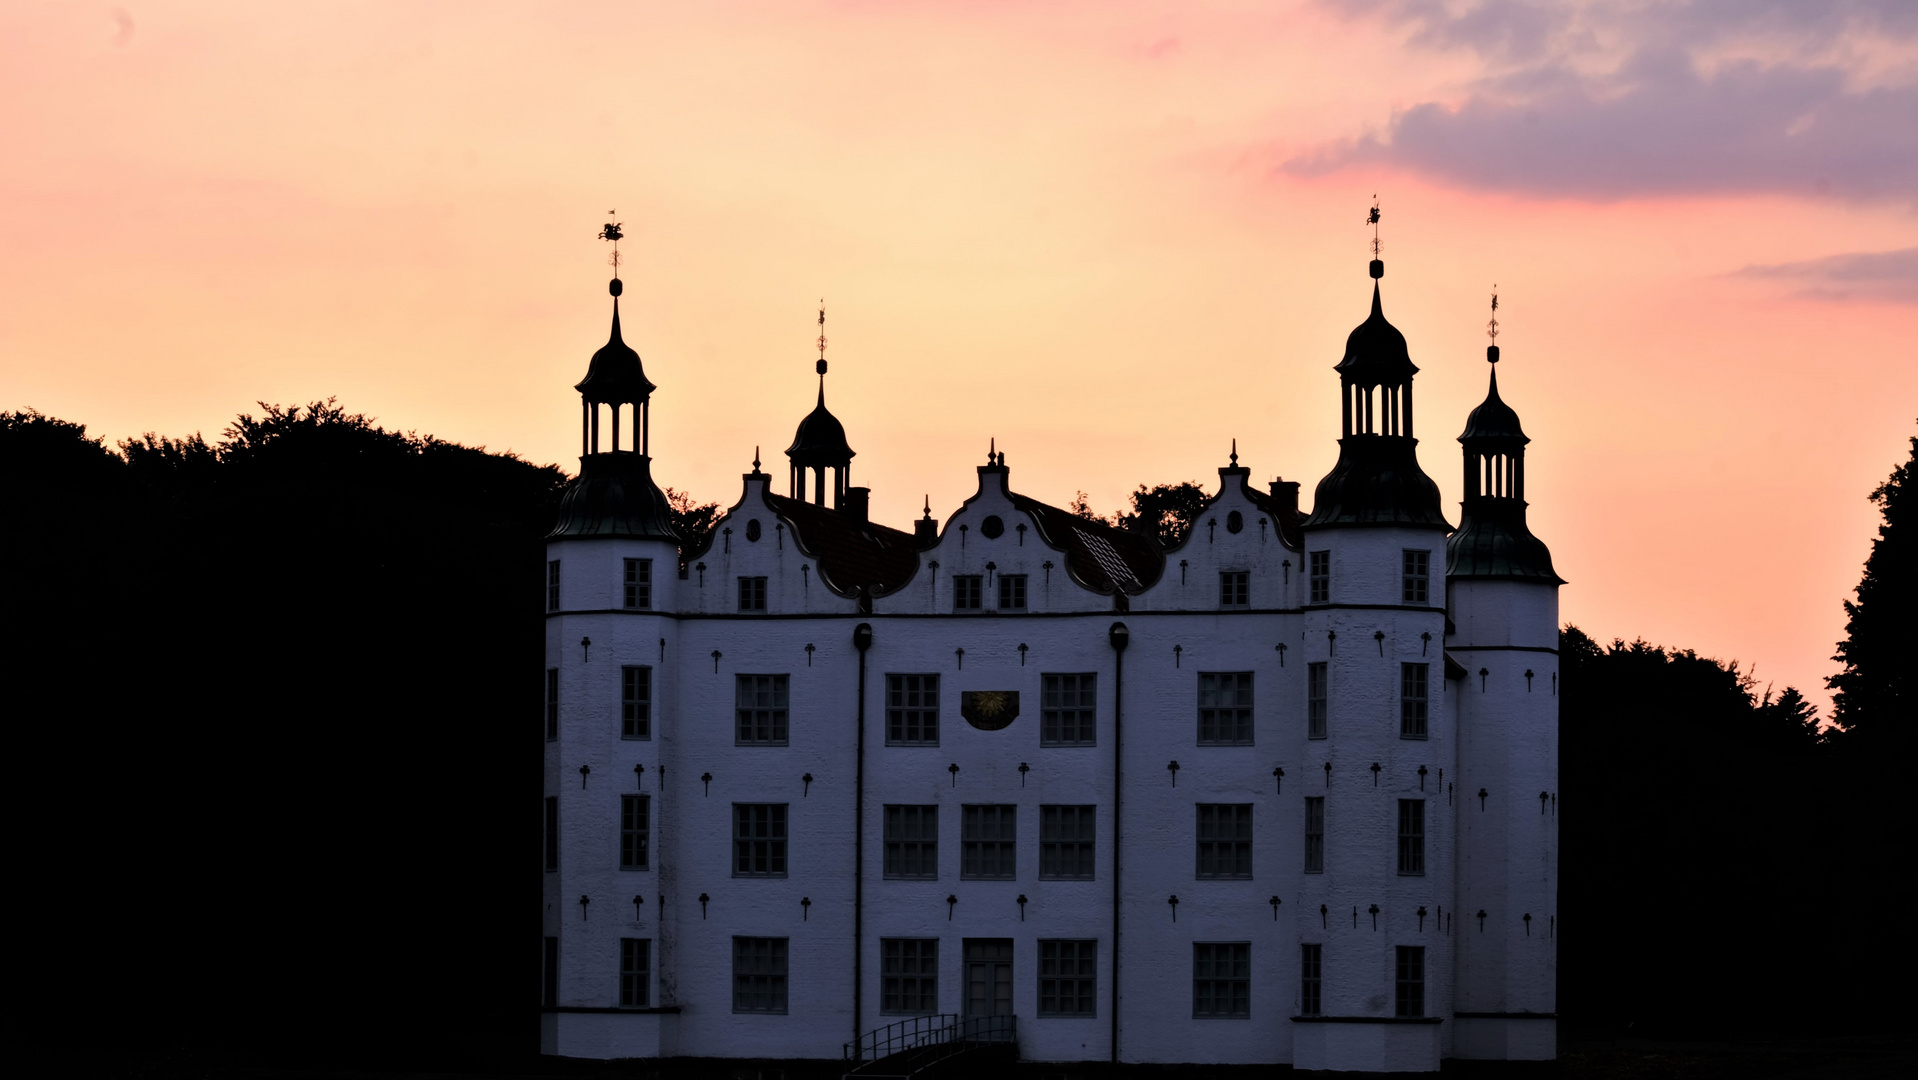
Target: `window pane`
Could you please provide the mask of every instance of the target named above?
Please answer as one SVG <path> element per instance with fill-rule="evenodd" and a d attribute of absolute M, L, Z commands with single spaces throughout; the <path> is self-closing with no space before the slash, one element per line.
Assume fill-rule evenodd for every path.
<path fill-rule="evenodd" d="M 938 726 L 939 675 L 935 674 L 887 675 L 887 744 L 937 746 L 939 741 Z"/>
<path fill-rule="evenodd" d="M 1088 746 L 1095 745 L 1096 673 L 1042 675 L 1041 690 L 1041 744 L 1049 746 Z"/>

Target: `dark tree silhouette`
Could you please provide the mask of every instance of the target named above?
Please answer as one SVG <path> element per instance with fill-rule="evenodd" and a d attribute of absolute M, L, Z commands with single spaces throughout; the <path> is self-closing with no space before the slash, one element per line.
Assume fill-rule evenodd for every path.
<path fill-rule="evenodd" d="M 1843 602 L 1848 617 L 1845 640 L 1838 644 L 1835 658 L 1845 666 L 1827 681 L 1834 693 L 1834 723 L 1848 735 L 1875 736 L 1880 745 L 1907 744 L 1918 732 L 1918 699 L 1913 696 L 1912 668 L 1918 664 L 1918 556 L 1918 493 L 1911 489 L 1918 460 L 1918 436 L 1910 439 L 1911 457 L 1869 496 L 1883 516 L 1854 601 Z"/>
<path fill-rule="evenodd" d="M 679 554 L 683 564 L 689 553 L 699 550 L 706 544 L 720 509 L 716 503 L 700 503 L 687 492 L 680 491 L 669 486 L 664 489 L 671 510 L 673 526 L 680 537 Z"/>
<path fill-rule="evenodd" d="M 1199 483 L 1187 481 L 1173 484 L 1161 484 L 1149 488 L 1142 484 L 1129 496 L 1134 509 L 1130 513 L 1116 512 L 1111 519 L 1114 525 L 1148 536 L 1164 548 L 1176 547 L 1187 536 L 1207 502 L 1208 497 Z"/>

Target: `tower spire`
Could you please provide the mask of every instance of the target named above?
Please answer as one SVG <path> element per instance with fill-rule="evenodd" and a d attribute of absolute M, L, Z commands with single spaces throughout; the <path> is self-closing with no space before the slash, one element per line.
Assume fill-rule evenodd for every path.
<path fill-rule="evenodd" d="M 1375 192 L 1373 204 L 1370 208 L 1366 223 L 1374 228 L 1374 237 L 1371 244 L 1372 258 L 1369 266 L 1370 276 L 1375 280 L 1383 277 L 1383 263 L 1381 257 L 1381 242 L 1379 234 L 1379 226 L 1381 215 L 1381 209 L 1378 197 Z"/>
<path fill-rule="evenodd" d="M 1487 335 L 1490 340 L 1487 350 L 1487 358 L 1488 362 L 1495 365 L 1499 360 L 1500 355 L 1496 340 L 1499 334 L 1497 315 L 1498 303 L 1497 285 L 1493 284 L 1490 305 L 1492 314 L 1487 326 Z"/>

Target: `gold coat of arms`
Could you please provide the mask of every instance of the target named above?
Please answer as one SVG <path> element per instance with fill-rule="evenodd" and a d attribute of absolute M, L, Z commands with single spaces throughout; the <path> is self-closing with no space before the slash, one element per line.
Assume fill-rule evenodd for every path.
<path fill-rule="evenodd" d="M 962 691 L 960 695 L 960 714 L 975 728 L 988 731 L 1000 730 L 1008 726 L 1019 714 L 1019 691 L 989 691 L 979 690 L 975 691 Z"/>

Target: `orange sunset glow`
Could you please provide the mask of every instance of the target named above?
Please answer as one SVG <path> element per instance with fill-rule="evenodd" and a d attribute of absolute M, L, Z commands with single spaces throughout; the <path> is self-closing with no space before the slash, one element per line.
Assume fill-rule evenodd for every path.
<path fill-rule="evenodd" d="M 828 402 L 846 425 L 877 519 L 906 528 L 926 498 L 942 519 L 972 492 L 990 438 L 1006 453 L 1016 489 L 1061 506 L 1081 491 L 1108 513 L 1138 484 L 1215 479 L 1233 438 L 1255 478 L 1317 482 L 1337 456 L 1337 359 L 1370 304 L 1368 206 L 1380 200 L 1384 304 L 1417 362 L 1420 457 L 1457 521 L 1459 429 L 1485 391 L 1487 300 L 1500 292 L 1501 393 L 1525 418 L 1532 524 L 1564 578 L 1562 616 L 1600 640 L 1641 637 L 1731 660 L 1818 701 L 1879 514 L 1865 497 L 1904 456 L 1918 410 L 1918 14 L 1899 4 L 1326 1 L 1258 3 L 430 3 L 46 2 L 0 1 L 0 409 L 37 408 L 114 442 L 146 432 L 215 435 L 239 412 L 330 397 L 384 424 L 577 469 L 578 381 L 610 318 L 605 220 L 625 222 L 623 328 L 653 381 L 653 476 L 702 500 L 732 504 L 756 451 L 774 463 L 813 402 L 817 304 L 828 308 Z"/>

